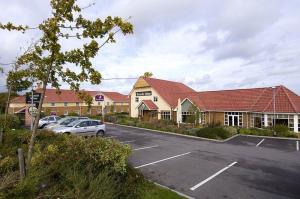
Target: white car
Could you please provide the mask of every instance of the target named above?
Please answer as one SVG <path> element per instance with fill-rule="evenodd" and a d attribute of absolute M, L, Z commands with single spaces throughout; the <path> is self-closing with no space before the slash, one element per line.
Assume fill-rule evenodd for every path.
<path fill-rule="evenodd" d="M 105 125 L 102 121 L 96 120 L 86 119 L 88 120 L 81 120 L 75 121 L 64 127 L 60 127 L 52 130 L 56 133 L 63 133 L 75 135 L 92 136 L 104 136 L 106 130 Z"/>
<path fill-rule="evenodd" d="M 44 128 L 48 130 L 52 130 L 56 128 L 63 127 L 64 127 L 73 122 L 78 120 L 89 119 L 88 117 L 82 117 L 72 116 L 69 116 L 62 118 L 56 122 L 46 125 Z"/>
<path fill-rule="evenodd" d="M 60 117 L 56 116 L 47 116 L 39 120 L 38 126 L 39 128 L 43 128 L 47 125 L 51 123 L 55 123 L 56 122 L 60 119 L 61 119 Z"/>

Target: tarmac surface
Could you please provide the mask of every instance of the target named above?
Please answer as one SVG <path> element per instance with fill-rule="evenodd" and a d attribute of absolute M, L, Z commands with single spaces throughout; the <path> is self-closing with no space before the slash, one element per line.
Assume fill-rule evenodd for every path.
<path fill-rule="evenodd" d="M 266 138 L 257 137 L 239 136 L 225 142 L 217 142 L 205 140 L 189 138 L 146 130 L 107 124 L 106 138 L 119 140 L 123 144 L 128 144 L 132 147 L 133 152 L 128 161 L 136 168 L 140 169 L 144 176 L 150 180 L 183 194 L 191 198 L 203 198 L 207 199 L 226 198 L 240 199 L 255 198 L 268 199 L 291 198 L 300 198 L 300 160 L 299 141 L 293 140 Z"/>

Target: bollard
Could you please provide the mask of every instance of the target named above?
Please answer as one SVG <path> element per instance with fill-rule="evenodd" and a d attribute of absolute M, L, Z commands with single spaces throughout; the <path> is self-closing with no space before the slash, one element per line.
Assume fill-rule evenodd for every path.
<path fill-rule="evenodd" d="M 24 179 L 26 174 L 25 165 L 25 160 L 23 152 L 23 149 L 19 148 L 18 151 L 19 168 L 20 170 L 20 179 L 22 180 Z"/>

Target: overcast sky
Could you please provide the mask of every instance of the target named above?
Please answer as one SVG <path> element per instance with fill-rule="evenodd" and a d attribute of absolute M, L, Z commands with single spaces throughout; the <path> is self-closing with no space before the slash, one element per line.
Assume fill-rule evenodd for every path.
<path fill-rule="evenodd" d="M 151 71 L 155 78 L 159 78 L 183 82 L 198 91 L 284 85 L 300 95 L 300 14 L 299 10 L 300 0 L 254 0 L 248 1 L 240 0 L 106 0 L 77 0 L 82 7 L 96 1 L 94 6 L 84 10 L 84 15 L 91 18 L 98 17 L 102 18 L 108 15 L 126 17 L 132 16 L 130 20 L 134 26 L 134 34 L 128 36 L 118 35 L 116 44 L 108 44 L 93 61 L 94 65 L 102 74 L 104 78 L 127 77 L 138 77 L 146 71 Z M 10 21 L 19 24 L 27 24 L 34 27 L 40 22 L 50 16 L 50 9 L 48 0 L 12 0 L 6 1 L 0 0 L 0 21 L 4 23 Z M 0 31 L 0 63 L 11 62 L 31 40 L 38 37 L 40 33 L 36 31 L 31 31 L 27 34 Z M 105 81 L 99 86 L 92 86 L 88 84 L 82 84 L 82 88 L 94 90 L 118 91 L 126 94 L 130 91 L 135 80 L 121 80 L 116 81 Z M 1 78 L 0 84 L 5 85 L 5 78 Z"/>

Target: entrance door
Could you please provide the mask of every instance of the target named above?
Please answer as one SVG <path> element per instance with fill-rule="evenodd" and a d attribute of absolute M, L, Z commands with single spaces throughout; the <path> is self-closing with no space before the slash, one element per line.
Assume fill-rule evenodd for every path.
<path fill-rule="evenodd" d="M 229 126 L 238 126 L 239 119 L 237 115 L 229 115 L 228 118 L 229 122 Z"/>

